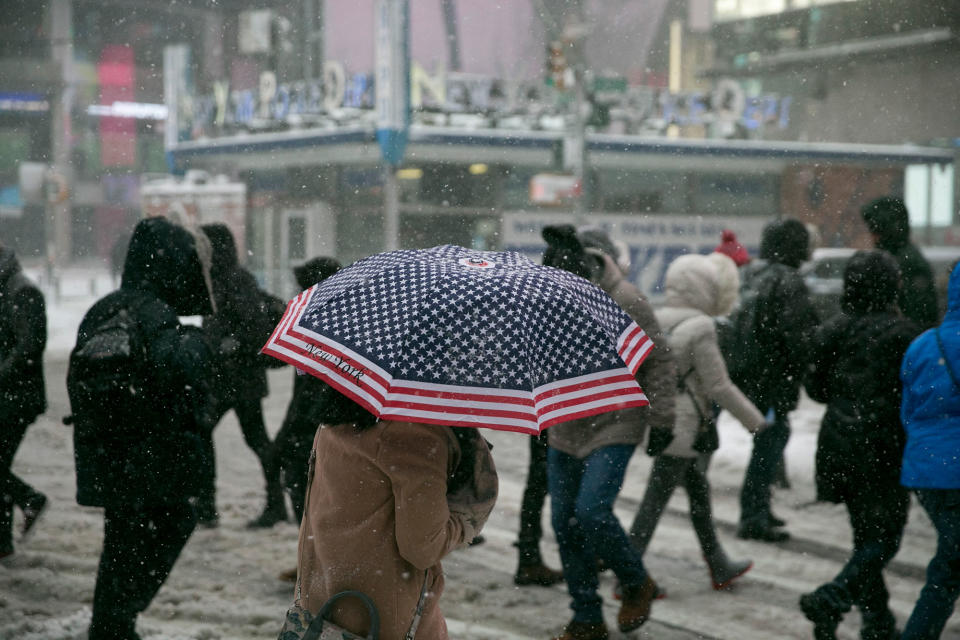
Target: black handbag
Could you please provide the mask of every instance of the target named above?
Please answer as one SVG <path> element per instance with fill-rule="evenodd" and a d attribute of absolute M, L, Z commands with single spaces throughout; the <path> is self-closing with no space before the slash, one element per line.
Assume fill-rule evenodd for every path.
<path fill-rule="evenodd" d="M 288 610 L 285 622 L 279 636 L 278 640 L 376 640 L 379 636 L 379 614 L 372 600 L 364 593 L 357 591 L 343 591 L 332 596 L 321 608 L 315 617 L 311 615 L 309 611 L 295 604 Z M 348 597 L 353 597 L 358 599 L 366 606 L 370 621 L 370 630 L 366 636 L 359 636 L 336 625 L 326 619 L 336 601 Z"/>

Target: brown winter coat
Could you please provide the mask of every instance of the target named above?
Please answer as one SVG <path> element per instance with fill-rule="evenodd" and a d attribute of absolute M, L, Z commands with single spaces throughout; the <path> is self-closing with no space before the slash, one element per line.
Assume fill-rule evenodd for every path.
<path fill-rule="evenodd" d="M 635 286 L 625 279 L 622 272 L 609 256 L 603 255 L 605 266 L 598 285 L 611 296 L 652 339 L 655 345 L 637 372 L 636 379 L 650 401 L 650 406 L 620 410 L 558 424 L 547 430 L 549 446 L 577 458 L 584 458 L 598 448 L 622 444 L 637 445 L 644 441 L 647 427 L 673 430 L 676 381 L 676 366 L 665 341 L 651 305 Z"/>
<path fill-rule="evenodd" d="M 717 343 L 715 323 L 712 317 L 727 314 L 736 301 L 739 281 L 735 263 L 725 255 L 715 254 L 710 256 L 684 255 L 672 263 L 666 274 L 666 305 L 656 312 L 676 361 L 679 376 L 686 376 L 685 384 L 691 393 L 681 392 L 677 395 L 674 438 L 664 454 L 677 457 L 697 457 L 697 452 L 691 448 L 699 428 L 700 411 L 705 416 L 711 415 L 713 401 L 727 410 L 751 432 L 761 429 L 766 423 L 762 414 L 731 381 Z"/>
<path fill-rule="evenodd" d="M 331 596 L 343 590 L 360 590 L 375 602 L 381 619 L 380 640 L 399 640 L 408 632 L 426 575 L 428 595 L 416 638 L 433 640 L 447 638 L 446 624 L 437 604 L 445 584 L 440 559 L 472 539 L 481 528 L 496 499 L 496 477 L 490 458 L 484 481 L 492 485 L 492 498 L 452 513 L 447 502 L 447 480 L 460 459 L 461 449 L 450 427 L 390 421 L 383 421 L 361 432 L 350 425 L 319 428 L 314 443 L 304 515 L 300 530 L 296 600 L 314 615 Z M 363 605 L 352 599 L 342 599 L 334 610 L 332 621 L 356 633 L 367 633 L 367 618 Z"/>

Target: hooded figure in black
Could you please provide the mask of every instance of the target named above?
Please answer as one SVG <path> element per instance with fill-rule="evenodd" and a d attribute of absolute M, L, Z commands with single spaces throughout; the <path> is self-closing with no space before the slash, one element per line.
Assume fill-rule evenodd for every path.
<path fill-rule="evenodd" d="M 140 638 L 135 631 L 136 616 L 147 607 L 163 583 L 196 524 L 193 502 L 200 489 L 196 472 L 209 428 L 207 415 L 210 352 L 199 330 L 181 324 L 177 316 L 205 314 L 213 311 L 202 253 L 209 255 L 209 247 L 190 232 L 162 218 L 148 218 L 137 224 L 130 242 L 119 289 L 96 302 L 81 321 L 75 348 L 71 354 L 67 383 L 71 403 L 77 476 L 77 500 L 81 505 L 105 507 L 104 545 L 98 570 L 89 640 L 127 640 Z M 106 353 L 117 355 L 108 368 L 95 368 L 96 358 Z M 122 385 L 111 385 L 114 376 L 129 375 Z"/>
<path fill-rule="evenodd" d="M 881 197 L 870 202 L 861 209 L 861 215 L 874 238 L 876 247 L 890 253 L 896 260 L 899 266 L 902 284 L 899 296 L 899 306 L 902 313 L 924 329 L 931 327 L 939 322 L 939 313 L 937 295 L 931 268 L 929 264 L 917 248 L 910 241 L 909 214 L 902 199 L 890 197 Z"/>
<path fill-rule="evenodd" d="M 295 372 L 293 393 L 282 425 L 275 439 L 276 450 L 282 472 L 284 485 L 290 497 L 296 521 L 300 522 L 303 516 L 309 456 L 316 430 L 321 421 L 318 412 L 322 407 L 318 401 L 322 395 L 321 390 L 323 384 L 317 377 Z M 305 290 L 331 276 L 342 268 L 340 263 L 333 258 L 317 257 L 293 269 L 296 282 L 301 290 Z"/>
<path fill-rule="evenodd" d="M 759 258 L 741 269 L 740 309 L 733 314 L 743 313 L 749 304 L 753 306 L 752 344 L 743 350 L 754 359 L 747 367 L 730 368 L 731 378 L 758 409 L 770 419 L 772 425 L 755 436 L 753 450 L 742 487 L 739 537 L 774 542 L 788 539 L 788 533 L 776 528 L 784 523 L 772 514 L 770 486 L 773 482 L 790 434 L 788 415 L 797 405 L 802 376 L 806 369 L 809 339 L 818 321 L 806 286 L 797 268 L 809 257 L 809 235 L 805 226 L 797 220 L 788 219 L 767 224 L 762 234 Z"/>
<path fill-rule="evenodd" d="M 44 299 L 39 289 L 25 277 L 13 251 L 0 246 L 0 559 L 14 552 L 12 530 L 14 505 L 20 507 L 24 515 L 24 536 L 29 532 L 46 505 L 46 497 L 10 471 L 12 462 L 29 425 L 46 409 L 46 401 L 42 359 L 47 337 Z"/>
<path fill-rule="evenodd" d="M 865 640 L 894 638 L 895 620 L 888 606 L 889 597 L 881 571 L 897 553 L 910 506 L 908 494 L 899 482 L 905 435 L 900 418 L 900 363 L 907 348 L 921 330 L 914 322 L 902 316 L 897 307 L 901 279 L 895 260 L 883 251 L 859 251 L 851 259 L 845 269 L 841 313 L 830 319 L 814 335 L 811 366 L 804 383 L 811 398 L 827 406 L 819 434 L 816 458 L 817 499 L 846 504 L 853 532 L 853 553 L 839 574 L 830 582 L 803 596 L 800 602 L 805 615 L 815 624 L 815 638 L 832 638 L 842 615 L 855 604 L 862 612 L 861 638 Z"/>
<path fill-rule="evenodd" d="M 261 290 L 253 275 L 239 265 L 233 234 L 225 224 L 203 225 L 202 230 L 210 240 L 213 251 L 211 275 L 217 312 L 203 318 L 203 329 L 215 353 L 216 370 L 214 387 L 218 396 L 217 421 L 232 408 L 235 412 L 246 443 L 260 460 L 266 483 L 266 505 L 261 515 L 249 523 L 249 527 L 269 527 L 287 518 L 279 467 L 274 446 L 270 440 L 265 426 L 261 402 L 268 393 L 266 373 L 267 359 L 259 353 L 275 326 L 267 312 L 267 294 Z M 215 506 L 215 459 L 211 447 L 206 465 L 206 487 L 198 506 L 201 525 L 216 526 L 218 518 Z"/>

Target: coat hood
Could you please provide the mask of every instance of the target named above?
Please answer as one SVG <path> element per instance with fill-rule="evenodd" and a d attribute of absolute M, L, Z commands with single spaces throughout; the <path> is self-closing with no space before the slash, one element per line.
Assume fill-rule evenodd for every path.
<path fill-rule="evenodd" d="M 591 269 L 585 249 L 577 235 L 576 228 L 571 225 L 548 225 L 543 228 L 542 237 L 548 243 L 541 262 L 545 266 L 559 268 L 587 279 L 591 277 Z"/>
<path fill-rule="evenodd" d="M 21 267 L 15 255 L 14 251 L 6 247 L 0 247 L 0 286 L 4 286 L 13 275 L 21 271 Z"/>
<path fill-rule="evenodd" d="M 870 232 L 877 237 L 877 247 L 893 253 L 898 251 L 909 242 L 910 232 L 908 211 L 902 199 L 890 197 L 881 197 L 870 202 L 861 209 L 861 214 Z"/>
<path fill-rule="evenodd" d="M 604 255 L 609 256 L 619 269 L 625 273 L 630 272 L 630 253 L 627 245 L 621 241 L 612 239 L 607 231 L 600 226 L 586 225 L 577 228 L 577 237 L 586 251 L 595 255 Z"/>
<path fill-rule="evenodd" d="M 773 222 L 764 227 L 762 234 L 759 257 L 773 263 L 778 263 L 797 268 L 809 258 L 810 246 L 809 233 L 801 221 L 790 219 Z"/>
<path fill-rule="evenodd" d="M 844 287 L 841 299 L 841 306 L 844 312 L 851 315 L 858 315 L 887 310 L 896 306 L 900 290 L 900 270 L 894 258 L 885 251 L 874 250 L 870 251 L 858 251 L 850 258 L 844 272 Z"/>
<path fill-rule="evenodd" d="M 209 246 L 206 241 L 185 228 L 174 224 L 162 217 L 152 217 L 141 220 L 133 231 L 124 265 L 121 283 L 122 289 L 143 291 L 155 295 L 174 309 L 178 315 L 210 315 L 214 309 L 209 288 Z"/>
<path fill-rule="evenodd" d="M 331 276 L 342 268 L 341 263 L 334 258 L 326 257 L 318 257 L 292 269 L 297 283 L 301 290 L 306 289 L 322 281 Z"/>
<path fill-rule="evenodd" d="M 239 266 L 236 244 L 232 233 L 226 225 L 221 223 L 202 225 L 201 229 L 209 240 L 212 251 L 212 258 L 210 270 L 212 276 L 216 281 L 221 275 L 229 273 Z"/>
<path fill-rule="evenodd" d="M 739 276 L 735 263 L 727 256 L 716 252 L 709 255 L 687 254 L 679 257 L 672 262 L 668 268 L 665 276 L 666 306 L 694 308 L 710 316 L 725 316 L 734 306 L 738 298 Z"/>

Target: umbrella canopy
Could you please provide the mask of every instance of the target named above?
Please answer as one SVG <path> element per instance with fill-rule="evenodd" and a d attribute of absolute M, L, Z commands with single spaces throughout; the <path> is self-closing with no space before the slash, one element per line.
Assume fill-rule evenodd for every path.
<path fill-rule="evenodd" d="M 516 252 L 482 252 L 449 245 L 422 250 L 403 250 L 377 254 L 358 261 L 296 297 L 262 351 L 322 379 L 382 419 L 478 427 L 537 434 L 555 423 L 649 403 L 633 376 L 652 347 L 652 341 L 606 293 L 588 281 L 562 270 L 540 266 Z"/>

